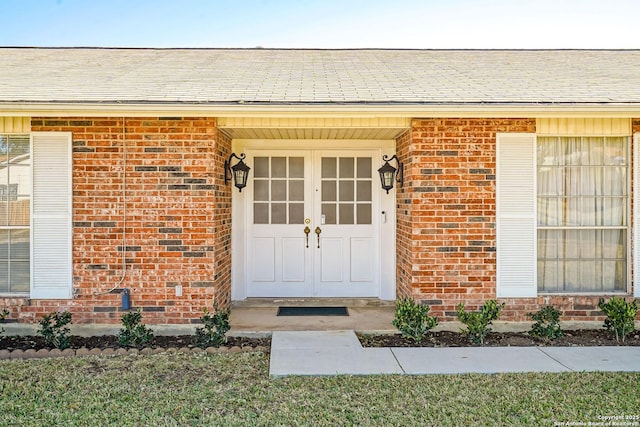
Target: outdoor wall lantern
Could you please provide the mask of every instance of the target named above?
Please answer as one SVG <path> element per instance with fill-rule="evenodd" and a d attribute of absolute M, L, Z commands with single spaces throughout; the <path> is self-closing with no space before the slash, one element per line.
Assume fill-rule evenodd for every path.
<path fill-rule="evenodd" d="M 388 193 L 394 186 L 394 181 L 399 183 L 401 188 L 403 186 L 404 176 L 403 167 L 403 163 L 399 161 L 398 157 L 395 155 L 390 158 L 386 155 L 383 156 L 384 165 L 380 168 L 378 170 L 380 176 L 382 188 Z M 392 166 L 389 162 L 395 159 L 397 168 Z"/>
<path fill-rule="evenodd" d="M 245 164 L 243 160 L 246 158 L 246 154 L 242 153 L 239 157 L 234 153 L 232 153 L 229 158 L 224 164 L 225 173 L 224 180 L 226 185 L 233 177 L 234 185 L 238 188 L 240 192 L 246 186 L 250 167 Z M 231 162 L 233 158 L 240 160 L 233 166 L 231 166 Z"/>

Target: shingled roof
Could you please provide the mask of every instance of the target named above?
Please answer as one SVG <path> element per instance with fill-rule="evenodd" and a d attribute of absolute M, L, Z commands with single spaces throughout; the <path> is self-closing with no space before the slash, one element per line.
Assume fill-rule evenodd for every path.
<path fill-rule="evenodd" d="M 245 103 L 292 104 L 398 104 L 404 105 L 553 104 L 640 105 L 640 50 L 375 50 L 199 49 L 23 48 L 0 48 L 0 103 L 92 103 L 157 104 L 170 103 L 212 105 Z"/>

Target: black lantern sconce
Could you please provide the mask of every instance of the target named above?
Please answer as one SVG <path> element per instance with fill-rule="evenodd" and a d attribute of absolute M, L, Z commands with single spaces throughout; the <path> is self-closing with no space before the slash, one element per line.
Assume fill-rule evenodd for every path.
<path fill-rule="evenodd" d="M 382 188 L 388 193 L 394 186 L 394 181 L 399 183 L 401 188 L 403 186 L 404 176 L 403 163 L 398 160 L 397 154 L 389 158 L 386 154 L 383 157 L 384 165 L 380 168 L 378 170 L 380 176 Z M 395 159 L 397 168 L 392 166 L 389 162 Z"/>
<path fill-rule="evenodd" d="M 224 177 L 224 181 L 226 185 L 229 180 L 233 179 L 234 185 L 239 189 L 240 193 L 245 186 L 246 186 L 250 167 L 245 164 L 243 160 L 244 160 L 246 156 L 243 152 L 239 157 L 234 153 L 232 153 L 227 161 L 225 161 L 224 166 L 225 172 Z M 233 158 L 240 160 L 233 166 L 231 166 L 231 162 Z"/>

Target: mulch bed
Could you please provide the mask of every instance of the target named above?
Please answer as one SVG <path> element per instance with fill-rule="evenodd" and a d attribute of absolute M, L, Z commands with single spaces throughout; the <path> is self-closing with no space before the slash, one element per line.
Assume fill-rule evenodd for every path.
<path fill-rule="evenodd" d="M 0 336 L 0 350 L 37 350 L 50 348 L 44 344 L 44 340 L 39 336 Z M 87 337 L 71 336 L 71 349 L 79 349 L 83 348 L 92 349 L 121 349 L 116 336 L 111 335 Z M 196 347 L 193 343 L 194 335 L 182 335 L 178 336 L 156 336 L 152 342 L 145 347 L 154 349 L 159 348 L 167 349 L 172 348 L 192 348 Z M 228 337 L 227 343 L 223 346 L 228 348 L 239 347 L 244 350 L 247 347 L 255 348 L 260 347 L 270 349 L 271 338 Z"/>
<path fill-rule="evenodd" d="M 547 341 L 533 337 L 524 332 L 511 332 L 507 333 L 491 332 L 486 337 L 485 346 L 616 346 L 620 345 L 631 346 L 640 346 L 640 333 L 636 331 L 627 337 L 624 343 L 617 343 L 610 333 L 604 330 L 576 330 L 566 331 L 564 336 L 553 341 Z M 398 334 L 375 335 L 357 334 L 360 341 L 364 347 L 464 347 L 473 346 L 465 335 L 458 332 L 439 331 L 429 333 L 422 341 L 416 342 L 402 337 Z M 39 350 L 48 348 L 40 336 L 4 336 L 0 337 L 0 350 Z M 72 336 L 70 349 L 121 349 L 116 336 L 111 335 L 86 337 Z M 192 335 L 180 335 L 176 336 L 156 336 L 152 342 L 145 347 L 154 349 L 187 348 L 195 348 Z M 269 351 L 271 343 L 271 338 L 229 337 L 224 347 L 230 349 L 235 347 L 245 350 L 258 348 Z"/>
<path fill-rule="evenodd" d="M 547 341 L 533 337 L 524 332 L 510 332 L 504 333 L 490 332 L 485 339 L 485 346 L 616 346 L 620 345 L 631 346 L 640 346 L 640 333 L 636 331 L 627 337 L 623 343 L 618 343 L 609 332 L 604 330 L 576 330 L 564 331 L 564 336 L 552 341 Z M 439 331 L 430 333 L 421 341 L 417 342 L 404 338 L 399 335 L 373 335 L 357 334 L 363 347 L 463 347 L 474 346 L 469 341 L 466 335 L 457 332 Z"/>

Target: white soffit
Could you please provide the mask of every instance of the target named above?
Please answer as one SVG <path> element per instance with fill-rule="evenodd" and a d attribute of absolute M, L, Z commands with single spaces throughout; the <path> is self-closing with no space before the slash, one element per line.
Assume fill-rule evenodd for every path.
<path fill-rule="evenodd" d="M 351 118 L 318 118 L 282 117 L 278 118 L 250 117 L 219 117 L 217 121 L 218 127 L 233 138 L 240 139 L 394 139 L 411 127 L 411 119 L 399 117 Z"/>

